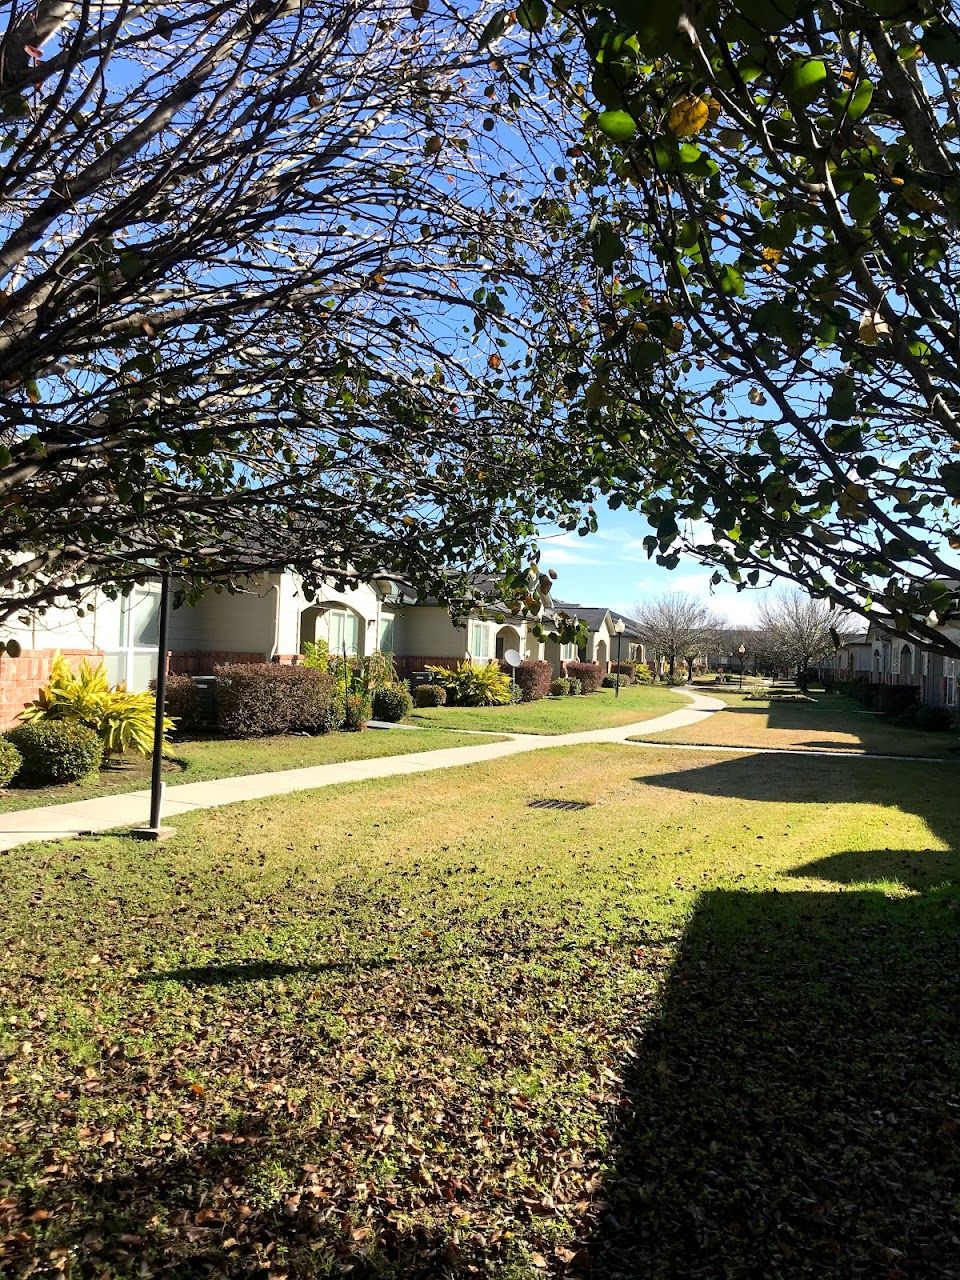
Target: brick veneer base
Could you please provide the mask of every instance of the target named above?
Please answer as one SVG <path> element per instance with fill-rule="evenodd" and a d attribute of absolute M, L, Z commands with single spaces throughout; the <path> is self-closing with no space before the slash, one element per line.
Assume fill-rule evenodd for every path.
<path fill-rule="evenodd" d="M 175 674 L 194 675 L 211 675 L 217 666 L 228 664 L 257 664 L 265 662 L 267 657 L 262 653 L 219 651 L 183 651 L 170 653 L 168 659 L 168 671 Z"/>
<path fill-rule="evenodd" d="M 0 657 L 0 728 L 8 728 L 15 724 L 23 708 L 35 699 L 40 688 L 48 682 L 54 658 L 59 651 L 75 668 L 84 657 L 96 662 L 103 657 L 102 651 L 95 649 L 64 649 L 60 650 L 23 650 L 18 658 L 12 658 L 5 654 Z"/>

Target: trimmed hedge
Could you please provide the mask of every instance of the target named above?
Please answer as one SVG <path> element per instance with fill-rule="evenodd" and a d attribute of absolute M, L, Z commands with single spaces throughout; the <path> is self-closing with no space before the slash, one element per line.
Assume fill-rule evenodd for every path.
<path fill-rule="evenodd" d="M 514 672 L 515 681 L 521 692 L 521 701 L 528 702 L 542 699 L 549 691 L 553 675 L 553 669 L 551 663 L 541 660 L 525 659 Z"/>
<path fill-rule="evenodd" d="M 327 733 L 340 724 L 339 708 L 335 706 L 335 679 L 331 674 L 307 667 L 265 664 L 230 664 L 215 668 L 218 729 L 227 736 L 243 738 L 295 732 Z"/>
<path fill-rule="evenodd" d="M 374 690 L 372 703 L 373 719 L 394 723 L 401 721 L 412 709 L 413 703 L 409 690 L 405 684 L 396 684 L 383 686 Z"/>
<path fill-rule="evenodd" d="M 5 739 L 0 739 L 0 787 L 6 787 L 17 774 L 22 764 L 22 756 L 13 743 Z"/>
<path fill-rule="evenodd" d="M 41 784 L 57 784 L 75 781 L 95 771 L 102 763 L 104 747 L 100 738 L 94 730 L 74 720 L 40 720 L 18 726 L 5 735 L 22 758 L 20 779 Z"/>
<path fill-rule="evenodd" d="M 417 687 L 413 693 L 413 700 L 416 707 L 421 708 L 443 706 L 447 704 L 447 691 L 443 686 L 432 684 L 424 684 Z"/>
<path fill-rule="evenodd" d="M 165 713 L 176 720 L 176 730 L 180 732 L 194 730 L 202 727 L 202 713 L 199 687 L 189 675 L 170 673 L 166 677 L 165 698 Z M 151 689 L 156 690 L 156 680 L 150 682 Z"/>
<path fill-rule="evenodd" d="M 628 661 L 619 663 L 615 662 L 611 663 L 609 669 L 610 673 L 615 674 L 619 671 L 622 676 L 626 676 L 632 679 L 636 673 L 636 664 Z"/>
<path fill-rule="evenodd" d="M 600 664 L 577 661 L 568 661 L 565 665 L 565 675 L 580 680 L 583 694 L 590 694 L 600 689 L 604 673 Z"/>

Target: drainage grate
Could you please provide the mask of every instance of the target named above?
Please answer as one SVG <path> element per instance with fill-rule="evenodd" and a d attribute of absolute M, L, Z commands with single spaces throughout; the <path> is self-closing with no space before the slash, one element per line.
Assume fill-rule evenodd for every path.
<path fill-rule="evenodd" d="M 528 801 L 528 807 L 540 809 L 547 809 L 567 811 L 578 811 L 590 807 L 590 802 L 583 802 L 568 800 L 547 798 Z"/>

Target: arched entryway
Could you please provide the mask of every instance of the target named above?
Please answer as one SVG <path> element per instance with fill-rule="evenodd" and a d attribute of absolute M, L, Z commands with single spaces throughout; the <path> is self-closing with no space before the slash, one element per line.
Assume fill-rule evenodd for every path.
<path fill-rule="evenodd" d="M 873 673 L 875 677 L 879 677 L 881 673 L 881 657 L 879 649 L 875 649 L 873 653 Z"/>
<path fill-rule="evenodd" d="M 913 675 L 913 658 L 912 651 L 909 645 L 904 644 L 900 650 L 899 659 L 899 675 L 909 677 Z"/>
<path fill-rule="evenodd" d="M 605 672 L 607 668 L 608 654 L 607 642 L 604 640 L 598 640 L 596 647 L 596 661 Z"/>
<path fill-rule="evenodd" d="M 355 611 L 342 604 L 334 603 L 324 604 L 320 603 L 309 607 L 300 614 L 300 644 L 301 652 L 306 643 L 326 642 L 332 655 L 345 652 L 350 656 L 364 657 L 365 624 L 362 617 Z"/>
<path fill-rule="evenodd" d="M 503 660 L 507 651 L 514 650 L 521 653 L 521 640 L 519 632 L 512 626 L 503 626 L 496 634 L 495 641 L 495 655 L 498 660 Z"/>

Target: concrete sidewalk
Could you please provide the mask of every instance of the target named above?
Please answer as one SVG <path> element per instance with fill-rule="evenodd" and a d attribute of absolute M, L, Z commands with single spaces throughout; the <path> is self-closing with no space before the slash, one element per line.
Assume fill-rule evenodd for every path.
<path fill-rule="evenodd" d="M 618 743 L 639 732 L 654 733 L 696 724 L 727 705 L 718 699 L 677 689 L 691 699 L 691 706 L 656 718 L 612 728 L 556 735 L 511 735 L 508 741 L 323 765 L 171 786 L 165 790 L 162 807 L 162 822 L 201 809 L 352 782 L 463 766 L 536 750 L 590 743 Z M 149 790 L 130 793 L 0 814 L 0 852 L 37 840 L 59 839 L 142 826 L 148 821 Z"/>

